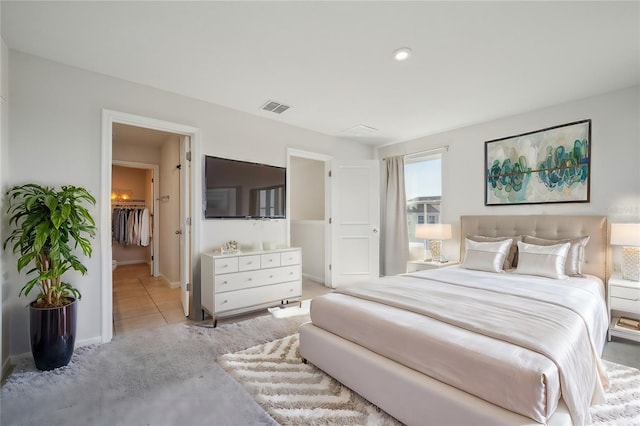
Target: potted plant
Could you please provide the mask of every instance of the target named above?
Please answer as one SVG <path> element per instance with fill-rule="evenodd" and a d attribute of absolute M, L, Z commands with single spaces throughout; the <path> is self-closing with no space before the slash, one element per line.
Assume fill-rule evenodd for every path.
<path fill-rule="evenodd" d="M 75 253 L 79 246 L 84 255 L 90 257 L 92 252 L 91 240 L 96 234 L 96 223 L 83 203 L 95 204 L 95 198 L 84 188 L 72 186 L 51 187 L 34 184 L 26 184 L 13 187 L 7 191 L 9 224 L 13 229 L 3 243 L 3 249 L 10 245 L 14 254 L 18 254 L 17 268 L 19 272 L 30 266 L 26 273 L 32 277 L 22 288 L 19 295 L 28 296 L 35 286 L 40 291 L 35 300 L 29 303 L 31 347 L 36 367 L 41 370 L 51 370 L 68 364 L 74 351 L 76 325 L 76 303 L 81 297 L 80 292 L 69 283 L 62 281 L 63 274 L 72 269 L 84 275 L 87 270 Z"/>

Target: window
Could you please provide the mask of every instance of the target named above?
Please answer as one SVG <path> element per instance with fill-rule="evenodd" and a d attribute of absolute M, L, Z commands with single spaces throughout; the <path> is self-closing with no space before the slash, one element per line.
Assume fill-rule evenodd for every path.
<path fill-rule="evenodd" d="M 442 186 L 441 181 L 441 152 L 426 154 L 420 154 L 405 157 L 405 188 L 407 200 L 407 213 L 409 237 L 410 242 L 424 244 L 424 240 L 415 237 L 415 225 L 427 223 L 431 224 L 440 223 L 441 201 Z"/>

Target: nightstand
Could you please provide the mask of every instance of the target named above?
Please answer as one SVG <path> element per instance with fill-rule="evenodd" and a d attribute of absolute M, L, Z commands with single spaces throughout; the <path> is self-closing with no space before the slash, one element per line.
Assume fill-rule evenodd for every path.
<path fill-rule="evenodd" d="M 407 261 L 407 272 L 413 272 L 422 270 L 435 269 L 448 266 L 460 264 L 458 261 L 448 261 L 443 263 L 435 261 L 427 260 L 429 261 Z"/>
<path fill-rule="evenodd" d="M 640 331 L 636 331 L 632 329 L 618 326 L 616 324 L 621 315 L 634 319 L 640 319 L 640 282 L 627 280 L 623 279 L 620 273 L 616 272 L 609 278 L 607 285 L 607 297 L 609 316 L 611 319 L 608 336 L 608 340 L 611 341 L 611 336 L 615 336 L 640 342 Z M 611 313 L 616 310 L 616 315 Z"/>

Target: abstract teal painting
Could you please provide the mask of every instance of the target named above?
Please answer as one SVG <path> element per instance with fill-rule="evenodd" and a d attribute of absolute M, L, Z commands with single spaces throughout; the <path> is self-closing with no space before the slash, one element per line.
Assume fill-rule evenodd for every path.
<path fill-rule="evenodd" d="M 589 202 L 591 125 L 592 120 L 588 119 L 485 142 L 485 206 L 496 205 L 531 204 L 573 202 Z"/>

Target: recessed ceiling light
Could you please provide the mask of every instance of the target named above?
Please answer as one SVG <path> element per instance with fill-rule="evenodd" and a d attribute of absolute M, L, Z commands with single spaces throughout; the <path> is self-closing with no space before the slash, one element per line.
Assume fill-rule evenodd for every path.
<path fill-rule="evenodd" d="M 413 51 L 409 48 L 407 47 L 403 47 L 398 49 L 393 52 L 393 58 L 397 61 L 404 61 L 408 59 L 411 55 Z"/>

